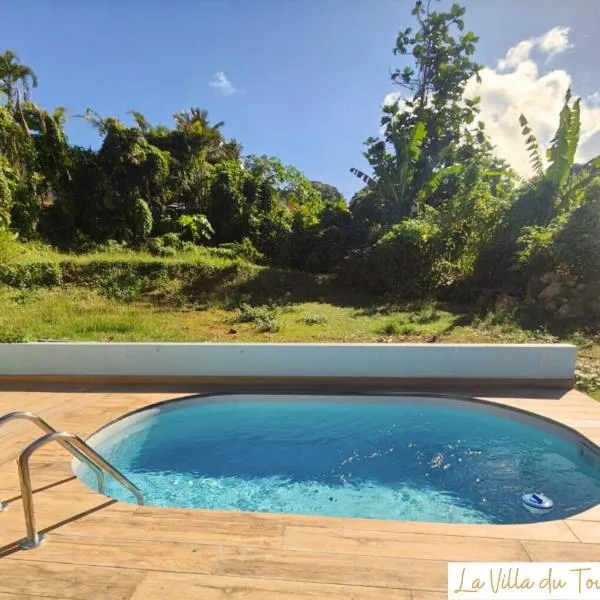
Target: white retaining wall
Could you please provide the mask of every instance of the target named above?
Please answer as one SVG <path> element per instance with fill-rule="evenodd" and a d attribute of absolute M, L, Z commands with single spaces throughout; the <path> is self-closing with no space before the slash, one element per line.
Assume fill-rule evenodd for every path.
<path fill-rule="evenodd" d="M 574 377 L 576 346 L 564 344 L 493 345 L 483 344 L 247 344 L 91 343 L 50 343 L 0 344 L 0 376 L 135 376 L 196 377 L 342 377 L 528 380 L 570 380 Z"/>

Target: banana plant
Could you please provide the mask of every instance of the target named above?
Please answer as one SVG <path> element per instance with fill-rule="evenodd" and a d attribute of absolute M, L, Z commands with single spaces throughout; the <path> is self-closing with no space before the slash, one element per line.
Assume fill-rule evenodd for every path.
<path fill-rule="evenodd" d="M 528 151 L 532 168 L 536 177 L 541 177 L 544 173 L 543 161 L 538 143 L 534 133 L 529 125 L 527 118 L 522 113 L 519 118 L 519 121 L 522 128 L 522 135 L 526 138 L 527 150 Z"/>
<path fill-rule="evenodd" d="M 365 155 L 374 172 L 373 178 L 353 167 L 350 171 L 370 186 L 378 188 L 382 197 L 389 202 L 395 220 L 414 217 L 419 214 L 423 205 L 431 195 L 433 195 L 445 178 L 460 171 L 464 165 L 457 164 L 437 169 L 431 173 L 423 168 L 422 145 L 426 135 L 426 127 L 422 121 L 418 121 L 409 129 L 388 128 L 387 142 L 370 137 L 366 142 L 369 147 Z"/>
<path fill-rule="evenodd" d="M 530 156 L 531 163 L 538 184 L 544 187 L 552 203 L 548 213 L 550 217 L 557 216 L 575 208 L 583 201 L 585 189 L 591 182 L 600 176 L 600 156 L 593 159 L 578 172 L 574 172 L 575 156 L 578 145 L 581 127 L 580 104 L 580 98 L 571 105 L 571 90 L 568 89 L 565 96 L 565 102 L 560 113 L 558 128 L 546 152 L 547 168 L 544 167 L 538 142 L 527 121 L 525 116 L 521 115 L 520 122 Z"/>

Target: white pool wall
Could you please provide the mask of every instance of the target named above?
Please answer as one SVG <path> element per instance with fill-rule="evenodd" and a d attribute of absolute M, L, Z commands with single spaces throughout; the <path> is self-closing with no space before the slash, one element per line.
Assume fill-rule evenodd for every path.
<path fill-rule="evenodd" d="M 173 377 L 284 378 L 371 378 L 571 381 L 574 376 L 577 347 L 567 344 L 224 344 L 202 343 L 101 343 L 41 342 L 32 343 L 0 344 L 0 377 L 5 376 Z"/>

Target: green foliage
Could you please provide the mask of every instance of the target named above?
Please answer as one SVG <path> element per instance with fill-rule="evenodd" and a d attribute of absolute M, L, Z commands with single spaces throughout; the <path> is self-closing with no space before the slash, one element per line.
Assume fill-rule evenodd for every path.
<path fill-rule="evenodd" d="M 522 128 L 522 135 L 526 138 L 527 150 L 529 154 L 532 167 L 536 176 L 542 176 L 544 171 L 542 159 L 538 143 L 536 138 L 531 129 L 525 116 L 524 115 L 520 115 L 519 121 Z"/>
<path fill-rule="evenodd" d="M 0 233 L 9 229 L 11 222 L 11 214 L 12 210 L 14 189 L 13 172 L 9 164 L 7 159 L 4 155 L 0 154 Z"/>
<path fill-rule="evenodd" d="M 442 263 L 436 261 L 439 242 L 439 229 L 433 221 L 424 219 L 409 219 L 395 225 L 374 244 L 351 255 L 342 268 L 342 277 L 346 283 L 359 288 L 378 293 L 389 293 L 403 297 L 422 297 L 435 290 L 442 280 L 442 274 L 439 270 Z"/>
<path fill-rule="evenodd" d="M 211 202 L 206 213 L 209 221 L 218 225 L 215 237 L 218 242 L 237 241 L 248 235 L 248 219 L 246 198 L 244 194 L 244 185 L 247 174 L 238 161 L 228 161 L 217 164 L 215 171 L 215 175 L 211 192 Z"/>
<path fill-rule="evenodd" d="M 574 163 L 575 155 L 579 140 L 580 124 L 580 99 L 577 99 L 572 107 L 568 105 L 571 98 L 571 93 L 569 89 L 566 95 L 565 102 L 559 117 L 559 126 L 555 135 L 547 152 L 547 157 L 549 161 L 549 166 L 546 173 L 546 177 L 552 185 L 559 188 L 565 184 L 570 176 L 572 167 Z"/>
<path fill-rule="evenodd" d="M 385 142 L 371 138 L 366 142 L 369 146 L 365 156 L 372 167 L 377 178 L 376 192 L 386 199 L 387 221 L 391 223 L 397 222 L 405 218 L 415 216 L 417 212 L 417 197 L 421 192 L 425 193 L 424 188 L 419 188 L 417 169 L 417 164 L 421 155 L 421 145 L 426 132 L 424 123 L 418 120 L 411 129 L 399 129 L 388 127 L 387 137 L 393 147 L 391 152 L 387 150 Z"/>
<path fill-rule="evenodd" d="M 344 201 L 344 197 L 342 193 L 335 187 L 331 185 L 321 182 L 317 181 L 311 181 L 310 183 L 313 188 L 320 194 L 321 200 L 325 203 L 334 205 Z"/>
<path fill-rule="evenodd" d="M 489 323 L 490 327 L 512 326 L 527 313 L 531 322 L 582 329 L 599 327 L 598 201 L 599 157 L 582 166 L 574 163 L 581 127 L 581 102 L 567 93 L 555 135 L 544 155 L 525 116 L 513 125 L 522 129 L 535 176 L 529 181 L 518 180 L 506 163 L 495 157 L 494 148 L 479 117 L 479 99 L 465 96 L 470 81 L 478 78 L 479 66 L 474 59 L 477 36 L 465 30 L 465 9 L 455 4 L 436 12 L 436 0 L 416 1 L 412 14 L 416 25 L 398 32 L 394 52 L 403 62 L 391 77 L 405 95 L 383 107 L 380 138 L 369 138 L 364 155 L 371 173 L 351 169 L 366 185 L 347 205 L 340 191 L 328 184 L 307 179 L 298 169 L 270 156 L 242 156 L 240 143 L 223 135 L 223 122 L 212 123 L 204 109 L 193 107 L 173 115 L 172 125 L 154 124 L 138 111 L 129 111 L 128 123 L 87 109 L 82 117 L 98 130 L 102 142 L 97 150 L 70 146 L 65 134 L 66 109 L 46 110 L 30 101 L 29 90 L 37 84 L 34 72 L 8 50 L 0 56 L 0 280 L 16 289 L 78 284 L 99 290 L 105 299 L 134 302 L 143 297 L 158 303 L 178 297 L 181 306 L 199 306 L 215 280 L 231 291 L 230 303 L 237 306 L 244 289 L 253 297 L 251 304 L 269 303 L 285 294 L 304 294 L 334 280 L 363 292 L 372 291 L 390 298 L 476 299 L 508 296 L 528 309 L 505 314 L 505 323 Z M 290 323 L 273 308 L 245 308 L 239 313 L 256 331 L 275 332 L 282 322 L 288 327 L 324 324 L 316 313 Z M 420 336 L 425 326 L 437 323 L 435 311 L 422 311 L 419 317 L 395 319 L 373 334 Z M 74 255 L 67 260 L 49 248 L 34 249 L 40 239 Z M 15 238 L 29 243 L 27 251 L 16 250 Z M 129 331 L 130 321 L 107 325 Z M 95 253 L 84 265 L 77 255 Z M 291 293 L 291 282 L 305 282 Z M 104 327 L 102 318 L 92 326 Z"/>
<path fill-rule="evenodd" d="M 53 262 L 44 261 L 40 262 L 35 262 L 16 264 L 0 265 L 0 282 L 13 287 L 22 289 L 58 285 L 62 282 L 62 271 L 59 264 Z"/>
<path fill-rule="evenodd" d="M 213 228 L 204 214 L 195 214 L 193 215 L 183 215 L 178 218 L 177 224 L 180 229 L 182 239 L 196 243 L 201 243 L 199 242 L 210 240 L 215 233 Z"/>
<path fill-rule="evenodd" d="M 529 227 L 524 229 L 520 239 L 522 246 L 520 260 L 528 281 L 529 296 L 545 311 L 547 321 L 571 327 L 595 325 L 600 320 L 600 182 L 588 188 L 583 203 L 555 219 L 547 227 Z"/>
<path fill-rule="evenodd" d="M 327 324 L 327 316 L 311 313 L 303 316 L 302 322 L 306 325 L 310 326 L 319 325 L 323 325 Z"/>
<path fill-rule="evenodd" d="M 152 231 L 153 223 L 152 213 L 146 201 L 139 198 L 135 200 L 133 211 L 132 227 L 134 238 L 134 243 L 141 244 L 146 240 Z"/>
<path fill-rule="evenodd" d="M 229 256 L 234 257 L 240 257 L 252 262 L 259 263 L 264 260 L 264 255 L 255 248 L 250 239 L 246 237 L 240 242 L 236 242 L 221 244 L 218 248 L 229 252 Z"/>
<path fill-rule="evenodd" d="M 6 50 L 0 54 L 0 100 L 3 94 L 8 106 L 12 106 L 23 100 L 28 100 L 31 88 L 37 86 L 37 78 L 33 70 L 29 67 L 18 62 L 19 60 L 15 52 L 11 50 Z"/>
<path fill-rule="evenodd" d="M 186 246 L 186 243 L 182 241 L 176 233 L 171 232 L 159 237 L 151 238 L 147 244 L 148 251 L 154 256 L 171 257 L 176 255 L 184 250 Z"/>
<path fill-rule="evenodd" d="M 272 306 L 264 306 L 254 307 L 242 302 L 239 309 L 239 313 L 234 322 L 241 323 L 252 323 L 258 332 L 265 333 L 273 333 L 279 331 L 281 327 L 277 319 L 277 308 Z"/>
<path fill-rule="evenodd" d="M 392 80 L 411 94 L 404 102 L 407 110 L 400 112 L 396 103 L 384 108 L 383 126 L 387 128 L 386 139 L 397 130 L 411 130 L 419 121 L 425 125 L 426 133 L 422 143 L 425 160 L 418 166 L 424 180 L 440 167 L 447 166 L 444 155 L 448 148 L 460 142 L 465 128 L 474 122 L 478 111 L 478 99 L 464 99 L 464 91 L 469 80 L 478 74 L 480 67 L 473 59 L 478 38 L 471 32 L 464 32 L 464 8 L 454 3 L 448 12 L 438 12 L 431 10 L 431 1 L 425 2 L 417 0 L 412 12 L 419 26 L 415 32 L 411 26 L 398 33 L 394 53 L 404 58 L 410 64 L 392 72 Z"/>
<path fill-rule="evenodd" d="M 578 98 L 571 106 L 571 93 L 569 89 L 566 94 L 565 101 L 559 117 L 559 126 L 546 153 L 549 166 L 544 171 L 536 139 L 528 126 L 525 117 L 521 115 L 521 124 L 525 124 L 523 132 L 528 134 L 527 142 L 532 158 L 532 165 L 537 177 L 524 187 L 521 197 L 516 204 L 515 222 L 522 226 L 546 226 L 554 219 L 568 212 L 580 204 L 583 199 L 585 190 L 597 176 L 597 170 L 600 166 L 600 160 L 595 161 L 578 173 L 573 172 L 575 156 L 579 140 L 580 124 L 580 102 Z"/>

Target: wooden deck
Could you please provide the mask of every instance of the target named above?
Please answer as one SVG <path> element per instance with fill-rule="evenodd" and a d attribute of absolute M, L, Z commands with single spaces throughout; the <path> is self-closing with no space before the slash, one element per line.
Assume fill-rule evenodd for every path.
<path fill-rule="evenodd" d="M 25 534 L 15 459 L 25 445 L 41 434 L 30 422 L 10 423 L 0 433 L 0 498 L 10 501 L 9 510 L 0 514 L 0 600 L 35 597 L 95 600 L 165 600 L 169 598 L 180 600 L 300 600 L 317 599 L 346 600 L 441 600 L 447 598 L 447 561 L 600 561 L 600 506 L 569 520 L 529 525 L 460 525 L 156 508 L 124 504 L 96 494 L 72 476 L 69 457 L 60 447 L 45 447 L 33 456 L 32 467 L 38 525 L 48 535 L 45 544 L 33 551 L 20 551 L 17 543 Z M 57 428 L 87 436 L 105 423 L 135 409 L 166 399 L 188 394 L 165 391 L 145 392 L 135 388 L 106 389 L 44 385 L 42 389 L 6 384 L 0 385 L 0 415 L 17 409 L 37 412 Z M 525 397 L 492 398 L 496 402 L 529 410 L 569 425 L 600 445 L 600 404 L 575 391 L 536 397 L 530 389 Z"/>

